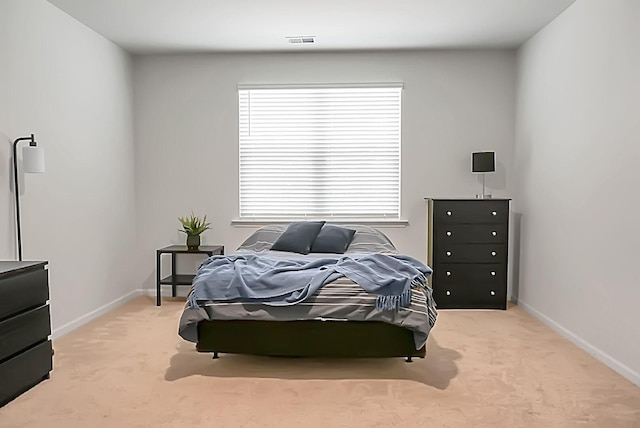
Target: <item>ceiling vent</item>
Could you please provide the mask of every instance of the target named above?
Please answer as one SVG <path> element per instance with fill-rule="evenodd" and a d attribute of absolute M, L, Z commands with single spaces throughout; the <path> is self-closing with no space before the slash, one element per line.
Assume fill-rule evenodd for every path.
<path fill-rule="evenodd" d="M 315 43 L 315 36 L 288 36 L 286 38 L 290 44 L 311 44 Z"/>

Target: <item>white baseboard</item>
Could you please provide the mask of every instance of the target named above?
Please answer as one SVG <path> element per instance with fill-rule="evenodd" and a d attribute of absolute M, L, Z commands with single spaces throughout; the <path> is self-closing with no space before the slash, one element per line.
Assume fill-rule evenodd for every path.
<path fill-rule="evenodd" d="M 139 289 L 133 291 L 86 314 L 53 330 L 51 335 L 51 339 L 54 340 L 63 336 L 69 333 L 87 323 L 113 310 L 136 297 L 142 295 L 141 291 L 144 291 Z"/>
<path fill-rule="evenodd" d="M 618 373 L 636 385 L 640 387 L 640 374 L 617 360 L 605 352 L 587 342 L 553 320 L 519 299 L 517 305 L 561 335 Z"/>
<path fill-rule="evenodd" d="M 152 297 L 156 297 L 156 289 L 144 288 L 142 289 L 138 289 L 136 290 L 138 294 L 138 295 L 143 296 Z"/>
<path fill-rule="evenodd" d="M 190 286 L 186 286 L 178 286 L 176 292 L 176 297 L 187 297 L 190 290 Z M 145 296 L 156 297 L 156 288 L 146 288 L 144 289 L 138 289 L 140 295 Z M 161 287 L 161 294 L 163 297 L 167 297 L 171 296 L 171 285 L 162 284 Z"/>

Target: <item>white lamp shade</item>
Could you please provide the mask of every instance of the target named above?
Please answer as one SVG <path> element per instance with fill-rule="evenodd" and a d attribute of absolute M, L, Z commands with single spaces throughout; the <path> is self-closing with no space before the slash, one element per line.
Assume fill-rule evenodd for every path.
<path fill-rule="evenodd" d="M 45 173 L 45 166 L 44 151 L 41 147 L 27 146 L 23 148 L 23 171 L 26 173 Z"/>

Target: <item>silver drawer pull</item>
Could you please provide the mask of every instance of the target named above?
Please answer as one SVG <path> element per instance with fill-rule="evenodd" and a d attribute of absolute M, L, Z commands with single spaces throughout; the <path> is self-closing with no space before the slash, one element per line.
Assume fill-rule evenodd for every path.
<path fill-rule="evenodd" d="M 446 212 L 447 216 L 451 216 L 452 214 L 452 212 L 450 211 L 448 211 Z"/>
<path fill-rule="evenodd" d="M 495 271 L 491 271 L 491 276 L 495 276 L 496 274 L 496 272 Z"/>
<path fill-rule="evenodd" d="M 452 253 L 449 251 L 447 251 L 446 254 L 447 256 L 451 256 Z"/>
<path fill-rule="evenodd" d="M 496 256 L 496 252 L 494 251 L 492 251 L 491 254 L 492 256 Z"/>
<path fill-rule="evenodd" d="M 497 212 L 496 211 L 492 211 L 492 215 L 495 216 L 497 216 Z"/>
<path fill-rule="evenodd" d="M 446 293 L 447 296 L 451 295 L 451 292 L 447 290 Z"/>
<path fill-rule="evenodd" d="M 452 232 L 451 231 L 447 231 L 446 234 L 447 236 L 451 236 L 452 234 Z"/>
<path fill-rule="evenodd" d="M 492 296 L 495 296 L 496 292 L 495 294 L 495 291 L 491 290 L 490 293 Z"/>
<path fill-rule="evenodd" d="M 446 274 L 447 276 L 451 276 L 451 272 L 449 271 L 447 271 Z"/>
<path fill-rule="evenodd" d="M 497 232 L 496 231 L 492 231 L 492 236 L 497 236 Z"/>

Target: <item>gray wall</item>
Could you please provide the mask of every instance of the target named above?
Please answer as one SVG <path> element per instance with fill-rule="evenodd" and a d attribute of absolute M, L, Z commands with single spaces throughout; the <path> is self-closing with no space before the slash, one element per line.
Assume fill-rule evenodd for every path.
<path fill-rule="evenodd" d="M 206 213 L 213 223 L 213 229 L 204 234 L 204 243 L 222 243 L 232 251 L 252 232 L 252 228 L 233 226 L 230 222 L 238 216 L 238 153 L 237 84 L 242 83 L 295 83 L 404 82 L 403 102 L 402 181 L 402 215 L 410 224 L 406 227 L 383 228 L 401 251 L 426 260 L 426 204 L 423 197 L 473 197 L 482 190 L 480 177 L 470 173 L 470 155 L 472 151 L 490 149 L 497 150 L 498 172 L 487 177 L 488 188 L 495 196 L 509 196 L 514 125 L 515 85 L 515 51 L 418 51 L 392 53 L 243 54 L 195 54 L 144 56 L 134 58 L 134 67 L 137 206 L 141 252 L 139 262 L 141 279 L 147 288 L 153 287 L 154 249 L 170 243 L 182 243 L 185 239 L 177 231 L 177 217 L 193 210 L 200 214 Z"/>
<path fill-rule="evenodd" d="M 514 209 L 521 214 L 519 303 L 560 332 L 636 383 L 640 385 L 640 289 L 638 282 L 640 191 L 640 24 L 640 2 L 632 0 L 601 1 L 597 0 L 582 0 L 573 4 L 559 17 L 525 44 L 518 54 L 517 127 L 514 171 L 518 181 Z"/>
<path fill-rule="evenodd" d="M 52 318 L 55 334 L 63 333 L 87 320 L 87 315 L 105 310 L 109 304 L 130 294 L 136 287 L 131 278 L 130 261 L 135 245 L 134 165 L 131 60 L 121 49 L 43 0 L 2 0 L 0 7 L 0 259 L 15 260 L 14 196 L 10 169 L 11 143 L 15 138 L 33 133 L 46 152 L 46 174 L 28 174 L 21 178 L 24 256 L 26 260 L 49 260 L 50 278 Z"/>

